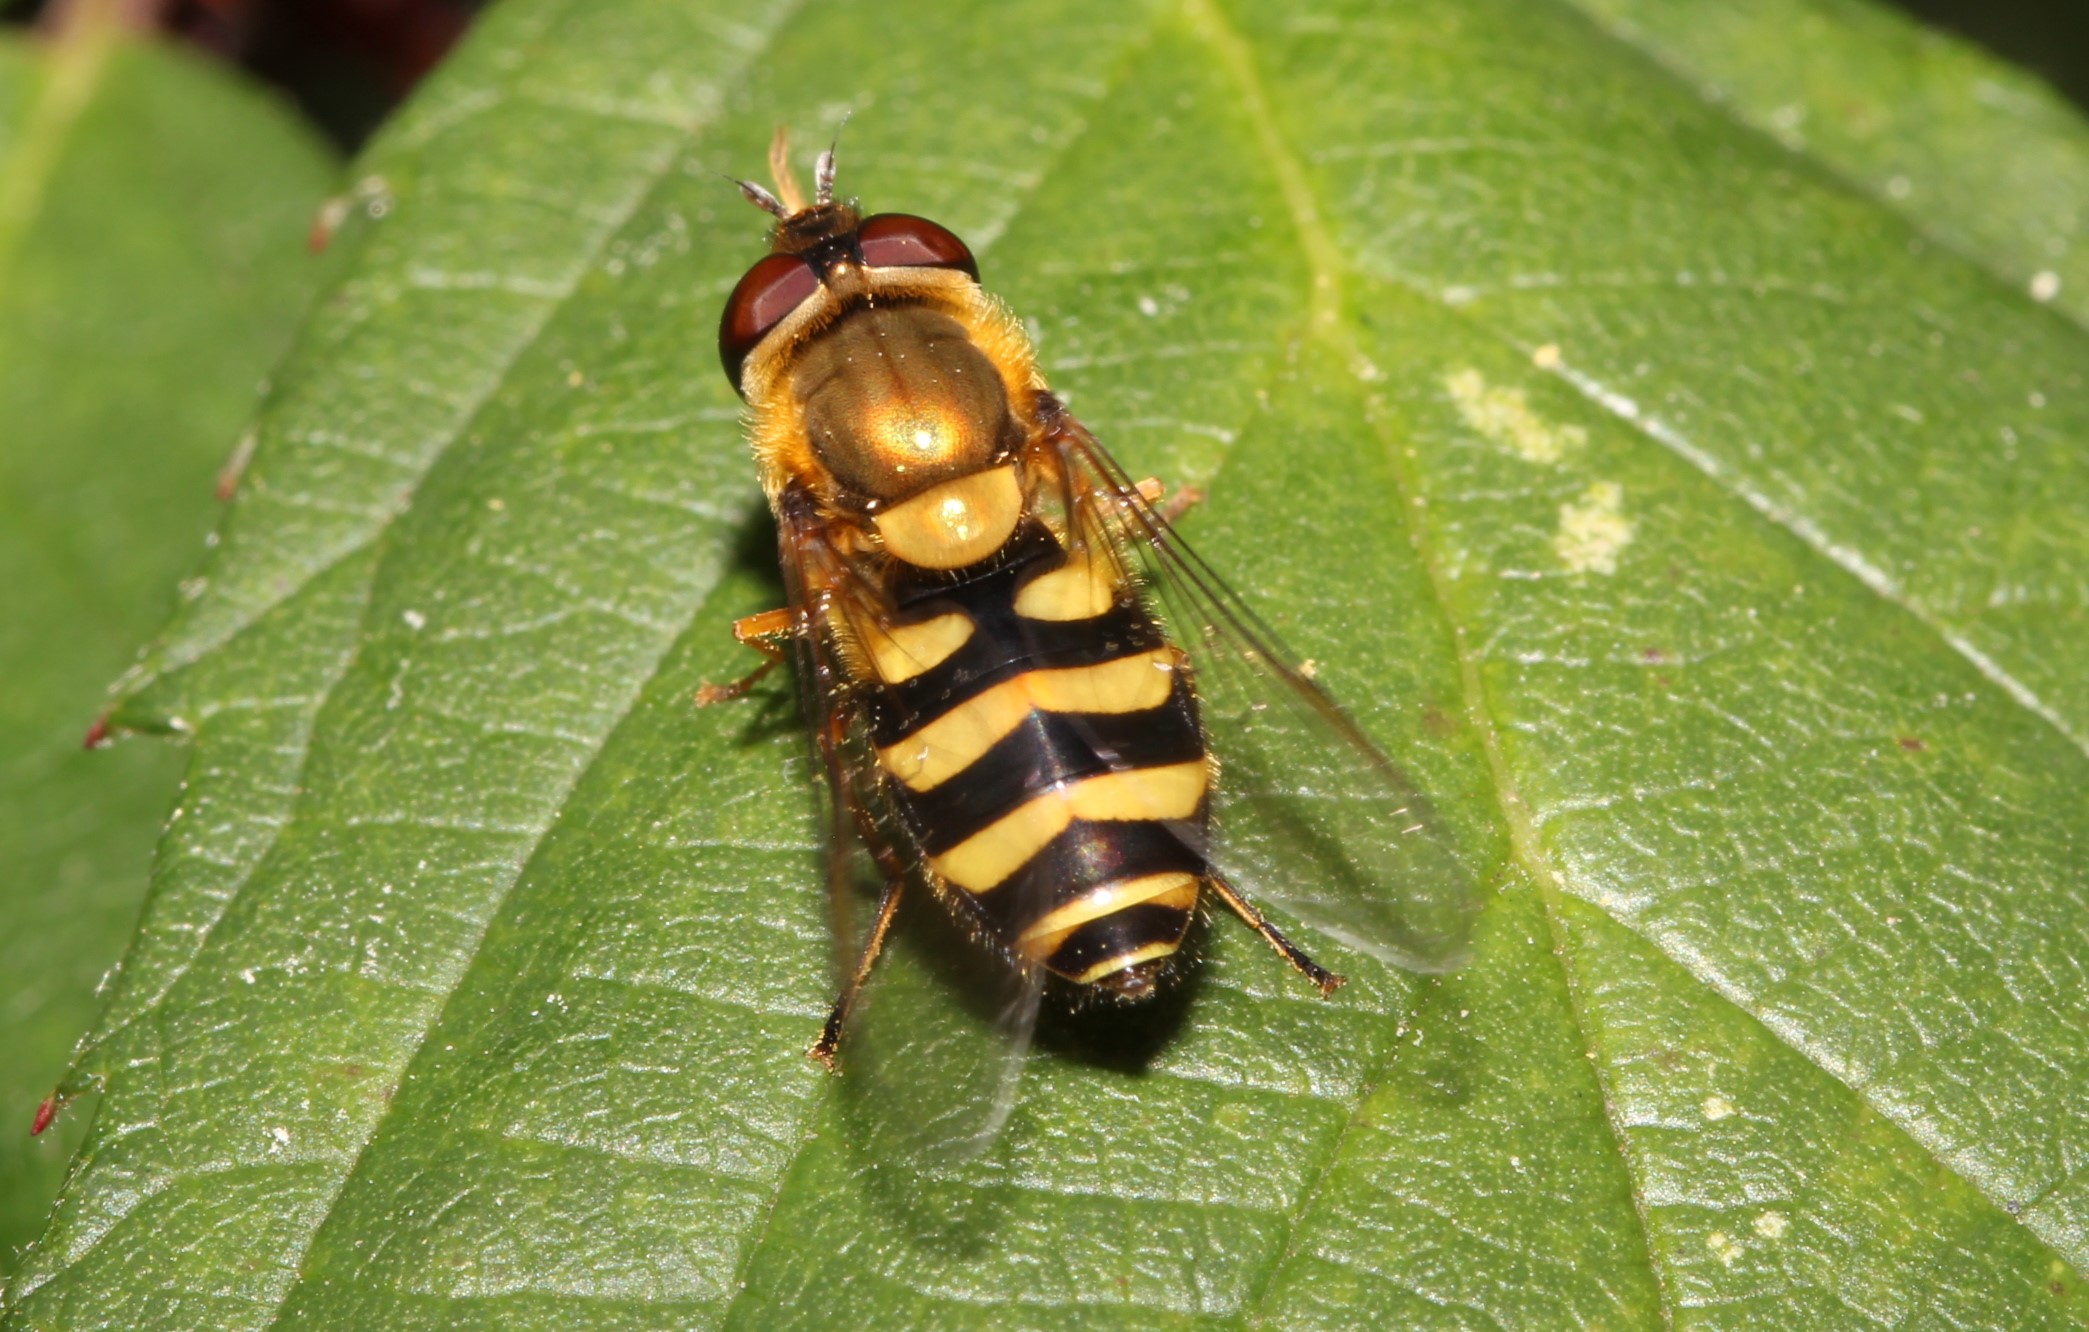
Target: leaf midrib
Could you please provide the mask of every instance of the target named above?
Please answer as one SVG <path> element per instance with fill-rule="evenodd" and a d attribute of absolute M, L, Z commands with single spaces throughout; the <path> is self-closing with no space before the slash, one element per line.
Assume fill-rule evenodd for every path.
<path fill-rule="evenodd" d="M 1404 476 L 1399 450 L 1393 449 L 1394 470 L 1437 610 L 1451 628 L 1467 711 L 1479 730 L 1513 856 L 1537 885 L 1578 1035 L 1594 1050 L 1561 909 L 1565 886 L 1519 796 L 1480 673 L 1445 585 L 1445 573 L 1418 511 L 1414 479 Z M 1252 52 L 1205 0 L 1181 0 L 1197 28 L 1239 54 L 1221 63 L 1238 83 L 1265 157 L 1280 178 L 1314 283 L 1312 334 L 1345 364 L 1354 359 L 1353 326 L 1343 318 L 1345 280 L 1353 275 L 1340 246 L 1322 224 L 1307 177 L 1278 127 L 1253 71 Z M 1861 557 L 1839 558 L 1840 548 L 1806 518 L 1788 514 L 1750 493 L 1700 449 L 1644 413 L 1626 415 L 1607 397 L 1591 393 L 1563 366 L 1557 373 L 1612 417 L 1702 472 L 1721 492 L 1738 500 L 1880 598 L 1915 618 L 1941 642 L 2077 749 L 2089 754 L 2089 745 L 2031 691 L 1945 625 L 1915 598 L 1900 594 L 1882 574 L 1867 578 Z M 1745 1002 L 1746 997 L 1675 956 L 1663 941 L 1604 913 L 1829 1079 L 1843 1086 L 1918 1146 L 1936 1165 L 1964 1181 L 1997 1211 L 2023 1223 L 1991 1185 L 1943 1151 L 1935 1136 L 1875 1094 L 1875 1084 L 1844 1076 Z M 1638 1182 L 1633 1201 L 1665 1325 L 1673 1325 L 1677 1301 L 1647 1222 L 1643 1170 L 1618 1117 L 1610 1082 L 1597 1061 L 1606 1117 L 1625 1168 Z M 1477 314 L 1398 274 L 1377 274 L 1525 357 L 1532 351 Z M 1574 0 L 1558 0 L 1606 39 L 1647 54 L 1592 19 Z M 1820 163 L 1834 183 L 1875 207 L 1886 206 L 1828 164 Z M 1737 132 L 1760 141 L 1765 135 L 1724 106 L 1722 114 Z M 1683 82 L 1675 70 L 1648 55 L 1647 65 L 1671 84 Z M 1940 242 L 1938 246 L 1997 282 L 1993 271 Z M 2051 1255 L 2066 1262 L 2049 1237 L 2032 1229 Z M 2047 1194 L 2065 1180 L 2048 1183 Z"/>
<path fill-rule="evenodd" d="M 1873 595 L 1913 617 L 1949 649 L 2076 749 L 2089 755 L 2089 737 L 2076 736 L 2057 712 L 1966 640 L 1916 598 L 1904 594 L 1853 551 L 1847 554 L 1810 520 L 1748 490 L 1712 456 L 1648 413 L 1620 411 L 1616 396 L 1563 363 L 1554 373 L 1612 418 L 1685 462 L 1724 492 L 1794 539 Z M 1967 1171 L 1919 1121 L 1875 1094 L 1875 1087 L 1823 1062 L 1816 1050 L 1748 1004 L 1748 996 L 1703 973 L 1631 923 L 1605 911 L 1605 916 L 1649 946 L 1780 1044 L 1850 1092 L 1919 1147 L 1932 1162 L 1965 1182 L 1998 1212 L 2027 1227 L 2056 1259 L 2073 1267 L 2048 1236 L 2028 1224 L 2020 1201 L 2016 1210 L 1981 1175 Z M 1579 995 L 1565 948 L 1571 946 L 1558 912 L 1565 882 L 1545 852 L 1509 771 L 1475 660 L 1464 646 L 1466 635 L 1453 635 L 1467 687 L 1467 704 L 1480 728 L 1515 857 L 1538 885 L 1569 994 Z M 1373 275 L 1408 291 L 1527 359 L 1533 349 L 1481 318 L 1474 308 L 1446 302 L 1439 293 L 1395 272 Z M 1682 86 L 1680 73 L 1588 15 L 1577 0 L 1558 0 L 1600 35 L 1646 57 L 1647 66 L 1669 82 Z M 1820 166 L 1833 183 L 1872 206 L 1886 209 L 1926 236 L 1921 227 L 1828 164 L 1778 143 L 1778 149 Z M 1445 622 L 1458 625 L 1427 540 L 1416 542 Z M 1604 1079 L 1606 1109 L 1627 1167 L 1637 1175 L 1636 1160 L 1612 1114 L 1608 1081 Z M 1776 143 L 1724 105 L 1720 113 L 1742 136 Z M 2001 281 L 1991 269 L 1938 240 L 1938 246 L 1991 281 Z M 1663 1319 L 1674 1320 L 1666 1285 L 1661 1285 Z M 1649 1244 L 1650 1265 L 1659 1279 L 1661 1266 Z M 2043 1193 L 2059 1188 L 2071 1174 L 2049 1183 Z M 1581 1029 L 1585 1018 L 1576 1002 L 1575 1021 Z M 2012 297 L 2022 296 L 2013 284 L 2004 284 Z M 1641 1189 L 1642 1232 L 1646 1234 Z"/>
<path fill-rule="evenodd" d="M 1217 66 L 1235 86 L 1259 148 L 1275 176 L 1306 263 L 1311 288 L 1306 336 L 1320 344 L 1338 365 L 1356 365 L 1363 354 L 1346 308 L 1350 271 L 1343 249 L 1324 223 L 1305 167 L 1277 123 L 1250 47 L 1209 0 L 1181 0 L 1191 26 L 1212 53 Z M 1478 672 L 1444 586 L 1446 575 L 1440 560 L 1433 557 L 1415 481 L 1397 448 L 1390 450 L 1396 503 L 1423 565 L 1434 607 L 1446 625 L 1458 660 L 1463 707 L 1480 732 L 1500 815 L 1511 830 L 1511 850 L 1543 890 L 1548 872 L 1531 841 L 1515 836 L 1515 815 L 1523 806 L 1501 750 Z M 1311 1215 L 1311 1204 L 1323 1193 L 1374 1084 L 1382 1082 L 1400 1055 L 1396 1046 L 1388 1052 L 1365 1087 L 1330 1150 L 1286 1218 L 1287 1242 L 1242 1309 L 1244 1327 L 1262 1318 L 1283 1271 L 1295 1259 Z M 1645 1254 L 1665 1327 L 1672 1325 L 1671 1294 L 1645 1221 L 1643 1187 L 1632 1189 L 1640 1252 Z M 1578 1036 L 1590 1048 L 1576 981 L 1567 962 L 1553 895 L 1544 893 L 1545 908 Z M 1636 1180 L 1642 1179 L 1616 1115 L 1609 1085 L 1599 1077 L 1606 1121 L 1626 1171 Z"/>
<path fill-rule="evenodd" d="M 2078 734 L 2061 714 L 1948 623 L 1946 617 L 1906 591 L 1860 553 L 1837 542 L 1813 520 L 1744 485 L 1735 472 L 1682 433 L 1644 410 L 1623 411 L 1620 396 L 1563 361 L 1551 372 L 1607 415 L 1677 458 L 1876 597 L 1915 619 L 1944 646 L 2074 749 L 2089 757 L 2089 735 Z M 1876 1084 L 1822 1060 L 1821 1052 L 1750 1005 L 1748 996 L 1718 977 L 1703 973 L 1632 923 L 1604 913 L 1769 1035 L 1851 1092 L 1916 1145 L 1938 1166 L 1965 1182 L 2000 1213 L 2030 1231 L 2058 1261 L 2076 1266 L 2035 1223 L 2029 1205 L 1999 1193 L 1982 1172 L 1970 1171 L 1921 1119 L 1875 1093 Z M 1871 207 L 1882 209 L 2017 301 L 2029 299 L 1990 266 L 1931 234 L 1916 219 L 1881 199 L 1834 164 L 1793 149 L 1739 116 L 1733 104 L 1721 103 L 1718 112 L 1739 133 L 1817 167 L 1831 183 Z M 1443 303 L 1439 295 L 1393 273 L 1382 277 L 1445 309 L 1473 328 L 1528 358 L 1532 349 L 1482 320 L 1474 309 Z M 1587 12 L 1578 0 L 1556 0 L 1581 17 L 1600 36 L 1642 56 L 1651 70 L 1688 91 L 1680 71 Z M 1517 852 L 1546 893 L 1548 921 L 1556 921 L 1555 903 L 1564 885 L 1538 845 L 1534 826 L 1530 831 L 1530 859 Z M 2046 1197 L 2088 1166 L 2049 1180 L 2037 1195 Z M 1521 803 L 1507 806 L 1513 836 Z M 1490 727 L 1490 752 L 1496 743 Z"/>

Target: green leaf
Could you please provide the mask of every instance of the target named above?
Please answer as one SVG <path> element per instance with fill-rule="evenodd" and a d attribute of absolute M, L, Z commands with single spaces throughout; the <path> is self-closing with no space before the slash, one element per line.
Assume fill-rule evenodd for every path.
<path fill-rule="evenodd" d="M 2080 245 L 2089 198 L 2089 165 L 2080 113 L 2036 78 L 1914 22 L 1892 8 L 1840 0 L 1760 0 L 1741 6 L 1710 0 L 1576 0 L 1579 5 L 1749 124 L 1914 221 L 1920 230 L 2080 321 L 2089 323 L 2089 249 Z"/>
<path fill-rule="evenodd" d="M 2084 797 L 2089 785 L 2089 397 L 2084 329 L 1681 81 L 1575 9 L 1483 0 L 1284 9 L 1222 3 L 880 6 L 509 0 L 369 154 L 343 239 L 357 254 L 263 409 L 260 450 L 197 596 L 134 677 L 119 721 L 192 735 L 196 756 L 139 937 L 77 1077 L 104 1090 L 80 1171 L 10 1297 L 11 1326 L 248 1327 L 2081 1325 L 2089 1227 Z M 1059 1033 L 1036 1056 L 1001 1154 L 924 1182 L 862 1158 L 837 1085 L 803 1060 L 829 991 L 809 770 L 788 701 L 698 713 L 692 690 L 746 669 L 728 625 L 779 596 L 767 527 L 711 340 L 723 295 L 759 248 L 759 222 L 718 175 L 756 172 L 775 121 L 821 131 L 848 107 L 843 184 L 872 205 L 934 215 L 979 244 L 988 282 L 1034 325 L 1047 371 L 1133 471 L 1210 488 L 1191 531 L 1437 799 L 1491 890 L 1473 964 L 1436 981 L 1385 972 L 1325 946 L 1354 982 L 1326 1004 L 1225 921 L 1175 1023 L 1142 1062 Z M 2055 132 L 2070 171 L 2089 161 L 2080 125 Z"/>
<path fill-rule="evenodd" d="M 316 274 L 302 243 L 305 220 L 324 190 L 328 156 L 279 109 L 225 75 L 88 22 L 51 44 L 0 40 L 0 582 L 7 590 L 0 632 L 0 1017 L 8 1056 L 0 1062 L 0 1273 L 41 1229 L 79 1132 L 60 1129 L 32 1141 L 27 1130 L 97 1008 L 93 990 L 135 925 L 152 848 L 177 780 L 180 756 L 163 746 L 131 745 L 87 755 L 80 744 L 111 680 L 174 603 L 173 582 L 192 568 L 214 514 L 212 479 L 254 407 L 253 385 L 286 344 Z"/>

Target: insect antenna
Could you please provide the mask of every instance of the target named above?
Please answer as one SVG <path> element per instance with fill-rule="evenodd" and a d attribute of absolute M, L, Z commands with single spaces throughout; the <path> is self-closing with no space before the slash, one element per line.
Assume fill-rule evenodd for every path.
<path fill-rule="evenodd" d="M 817 160 L 815 168 L 816 193 L 815 198 L 815 206 L 822 206 L 832 203 L 835 171 L 834 149 L 831 145 Z"/>
<path fill-rule="evenodd" d="M 786 220 L 815 209 L 825 208 L 834 202 L 835 158 L 840 129 L 827 149 L 820 154 L 815 165 L 815 197 L 809 204 L 790 170 L 788 126 L 778 125 L 769 150 L 769 167 L 775 186 L 774 191 L 748 180 L 730 177 L 749 201 L 780 219 Z M 842 124 L 848 123 L 845 115 Z"/>
<path fill-rule="evenodd" d="M 845 128 L 851 113 L 844 113 L 827 150 L 820 155 L 815 165 L 816 205 L 823 206 L 833 202 L 836 167 L 836 153 L 840 132 Z"/>
<path fill-rule="evenodd" d="M 767 189 L 756 183 L 739 178 L 729 177 L 748 201 L 781 219 L 788 216 L 788 211 L 783 203 Z"/>

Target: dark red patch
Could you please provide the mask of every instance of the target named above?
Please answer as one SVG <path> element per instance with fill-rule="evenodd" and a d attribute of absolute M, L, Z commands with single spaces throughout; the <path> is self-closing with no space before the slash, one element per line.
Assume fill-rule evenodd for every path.
<path fill-rule="evenodd" d="M 952 268 L 965 272 L 977 282 L 979 275 L 976 260 L 960 239 L 939 224 L 914 215 L 890 213 L 874 216 L 864 221 L 858 231 L 858 246 L 866 264 L 873 267 L 896 267 L 928 266 Z"/>
<path fill-rule="evenodd" d="M 1662 649 L 1658 647 L 1647 647 L 1642 650 L 1641 655 L 1643 661 L 1658 664 L 1668 660 L 1668 654 Z"/>
<path fill-rule="evenodd" d="M 1902 736 L 1897 738 L 1897 743 L 1901 749 L 1911 752 L 1923 752 L 1928 748 L 1927 743 L 1918 738 L 1910 736 Z"/>
<path fill-rule="evenodd" d="M 720 323 L 719 342 L 722 365 L 737 390 L 740 386 L 740 374 L 744 363 L 766 334 L 819 291 L 821 284 L 817 271 L 797 255 L 772 253 L 759 261 L 744 274 L 728 300 Z"/>
<path fill-rule="evenodd" d="M 82 748 L 89 750 L 94 750 L 106 746 L 110 739 L 109 715 L 105 713 L 94 721 L 83 737 Z"/>
<path fill-rule="evenodd" d="M 39 1104 L 35 1113 L 30 1130 L 31 1137 L 40 1136 L 55 1119 L 60 1108 L 59 1097 L 54 1093 Z"/>

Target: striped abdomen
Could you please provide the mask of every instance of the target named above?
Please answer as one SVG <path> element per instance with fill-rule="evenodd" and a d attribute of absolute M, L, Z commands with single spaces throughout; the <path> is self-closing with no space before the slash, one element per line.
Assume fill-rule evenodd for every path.
<path fill-rule="evenodd" d="M 1190 927 L 1204 873 L 1209 765 L 1185 660 L 1135 599 L 1121 595 L 1109 569 L 1069 560 L 1047 531 L 1029 524 L 989 571 L 899 589 L 895 622 L 858 640 L 880 683 L 868 690 L 869 729 L 898 812 L 923 855 L 969 916 L 1013 954 L 1074 982 L 1137 997 L 1147 993 Z"/>

